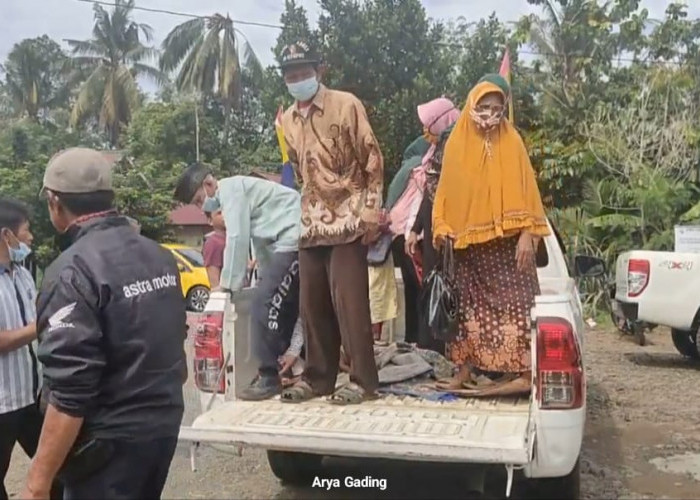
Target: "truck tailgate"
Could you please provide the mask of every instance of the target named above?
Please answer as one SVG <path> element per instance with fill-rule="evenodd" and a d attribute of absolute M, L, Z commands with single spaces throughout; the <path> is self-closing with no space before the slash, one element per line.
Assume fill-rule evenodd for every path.
<path fill-rule="evenodd" d="M 474 399 L 455 402 L 439 403 L 395 396 L 388 397 L 354 406 L 336 406 L 320 400 L 296 404 L 281 403 L 279 399 L 260 402 L 234 401 L 227 402 L 199 416 L 190 427 L 182 427 L 180 439 L 191 441 L 225 443 L 286 451 L 306 452 L 327 455 L 421 460 L 425 461 L 527 464 L 532 457 L 534 430 L 529 417 L 530 402 L 529 398 Z"/>

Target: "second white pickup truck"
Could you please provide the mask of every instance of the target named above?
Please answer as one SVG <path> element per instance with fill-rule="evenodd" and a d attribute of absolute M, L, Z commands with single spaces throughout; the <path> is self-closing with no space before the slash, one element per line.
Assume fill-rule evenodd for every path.
<path fill-rule="evenodd" d="M 693 359 L 700 359 L 697 336 L 700 325 L 700 254 L 634 250 L 620 255 L 616 261 L 615 295 L 616 305 L 625 317 L 634 322 L 643 322 L 670 327 L 675 348 L 683 355 Z"/>
<path fill-rule="evenodd" d="M 276 399 L 259 402 L 242 401 L 236 398 L 255 375 L 257 365 L 251 351 L 249 310 L 251 294 L 245 291 L 232 300 L 224 293 L 213 293 L 195 336 L 194 377 L 204 400 L 216 400 L 215 394 L 220 391 L 224 395 L 188 427 L 181 428 L 180 439 L 194 443 L 203 442 L 266 448 L 271 471 L 285 482 L 310 485 L 313 477 L 320 476 L 322 456 L 370 457 L 417 461 L 452 462 L 504 466 L 507 472 L 506 495 L 510 494 L 515 470 L 519 470 L 537 493 L 536 498 L 580 498 L 579 460 L 586 413 L 586 378 L 583 347 L 584 325 L 579 295 L 557 239 L 552 236 L 544 239 L 538 254 L 538 270 L 541 292 L 532 311 L 532 386 L 530 397 L 486 399 L 464 399 L 452 402 L 433 402 L 411 397 L 386 396 L 356 406 L 338 407 L 319 399 L 299 404 L 285 404 Z M 596 276 L 605 272 L 601 260 L 581 256 L 574 263 L 580 275 Z"/>

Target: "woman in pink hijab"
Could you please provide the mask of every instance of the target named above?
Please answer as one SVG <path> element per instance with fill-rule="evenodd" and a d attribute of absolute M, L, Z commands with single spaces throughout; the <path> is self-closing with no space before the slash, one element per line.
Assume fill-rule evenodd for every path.
<path fill-rule="evenodd" d="M 404 264 L 415 265 L 410 260 L 418 261 L 419 257 L 416 252 L 417 242 L 422 232 L 424 241 L 428 242 L 427 248 L 423 248 L 422 265 L 422 276 L 427 276 L 435 261 L 435 251 L 432 247 L 432 231 L 431 223 L 432 197 L 427 201 L 426 188 L 429 184 L 433 167 L 433 159 L 437 152 L 441 135 L 457 121 L 460 112 L 448 98 L 441 97 L 417 106 L 417 113 L 423 128 L 424 137 L 430 143 L 430 147 L 423 157 L 421 164 L 411 171 L 406 188 L 389 212 L 392 232 L 398 240 L 405 238 L 405 250 L 408 255 L 401 255 Z M 425 318 L 419 318 L 418 332 L 407 332 L 407 341 L 416 340 L 420 347 L 444 351 L 444 345 L 431 337 Z M 406 297 L 406 309 L 412 308 L 419 310 L 418 297 Z M 406 290 L 407 271 L 405 265 L 401 265 Z M 423 217 L 423 204 L 427 209 L 427 218 Z M 399 256 L 395 255 L 395 262 L 400 263 Z"/>
<path fill-rule="evenodd" d="M 460 112 L 449 99 L 441 97 L 417 106 L 418 116 L 422 125 L 425 139 L 430 143 L 430 147 L 423 157 L 421 165 L 411 171 L 406 188 L 390 211 L 391 229 L 395 236 L 408 236 L 418 211 L 418 207 L 423 196 L 426 180 L 426 171 L 430 166 L 430 162 L 435 152 L 439 137 L 450 125 L 454 124 L 459 116 Z"/>

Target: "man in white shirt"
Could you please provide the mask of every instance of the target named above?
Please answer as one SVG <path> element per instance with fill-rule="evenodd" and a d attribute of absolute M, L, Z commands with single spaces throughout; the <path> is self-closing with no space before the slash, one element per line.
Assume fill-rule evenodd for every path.
<path fill-rule="evenodd" d="M 0 199 L 0 479 L 0 500 L 5 500 L 9 497 L 3 483 L 15 444 L 19 443 L 29 457 L 33 457 L 37 449 L 43 419 L 37 405 L 37 396 L 39 389 L 39 368 L 35 352 L 36 326 L 36 311 L 35 307 L 36 289 L 31 273 L 20 265 L 30 254 L 33 237 L 29 229 L 28 212 L 22 204 L 12 200 Z M 51 493 L 51 498 L 62 498 L 61 487 L 55 483 Z"/>

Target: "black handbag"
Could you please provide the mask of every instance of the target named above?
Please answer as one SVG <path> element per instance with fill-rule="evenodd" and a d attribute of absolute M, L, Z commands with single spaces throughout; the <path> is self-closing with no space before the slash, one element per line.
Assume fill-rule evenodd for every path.
<path fill-rule="evenodd" d="M 447 239 L 440 250 L 440 259 L 435 267 L 424 280 L 421 296 L 421 304 L 423 312 L 427 317 L 429 327 L 434 338 L 448 342 L 456 338 L 458 332 L 459 294 L 454 278 L 454 253 L 452 240 Z"/>

